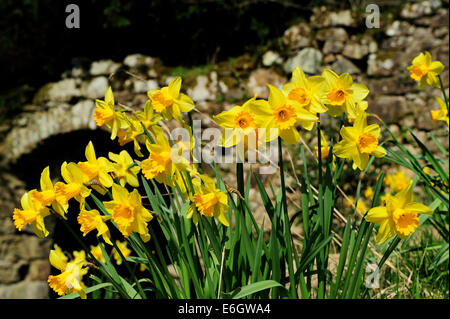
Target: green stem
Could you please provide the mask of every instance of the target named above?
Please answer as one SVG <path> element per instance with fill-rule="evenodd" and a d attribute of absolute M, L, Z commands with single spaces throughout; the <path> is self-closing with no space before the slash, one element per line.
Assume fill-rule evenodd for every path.
<path fill-rule="evenodd" d="M 449 111 L 449 102 L 447 97 L 446 94 L 442 79 L 440 75 L 438 75 L 439 80 L 441 89 L 444 97 L 445 102 L 447 109 L 448 113 Z"/>

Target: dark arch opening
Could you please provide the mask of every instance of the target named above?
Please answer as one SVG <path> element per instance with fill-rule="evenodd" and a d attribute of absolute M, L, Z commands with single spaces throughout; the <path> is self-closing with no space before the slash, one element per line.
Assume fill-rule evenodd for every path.
<path fill-rule="evenodd" d="M 93 143 L 97 157 L 108 157 L 109 151 L 118 154 L 122 150 L 126 149 L 133 158 L 137 158 L 134 152 L 132 142 L 121 147 L 117 141 L 110 140 L 110 133 L 103 130 L 82 130 L 56 135 L 43 140 L 33 151 L 20 157 L 18 161 L 10 167 L 12 173 L 25 182 L 27 190 L 40 189 L 40 174 L 46 166 L 50 166 L 50 176 L 54 182 L 58 177 L 61 181 L 60 168 L 63 161 L 72 162 L 85 161 L 85 148 L 89 141 Z M 79 242 L 69 231 L 61 220 L 55 216 L 48 216 L 46 220 L 51 239 L 65 252 L 70 254 L 74 251 L 84 250 Z M 77 219 L 80 204 L 73 198 L 69 202 L 69 209 L 67 215 L 67 223 L 79 236 L 87 247 L 94 246 L 98 244 L 95 230 L 83 238 Z M 156 217 L 150 223 L 161 246 L 165 248 L 166 242 Z M 117 240 L 124 241 L 124 238 L 112 224 L 109 228 L 111 233 L 111 240 Z M 123 263 L 116 269 L 125 277 L 130 277 Z M 93 190 L 93 194 L 102 201 L 110 201 L 108 195 L 102 195 Z M 155 251 L 155 241 L 151 239 L 147 244 L 150 251 Z M 91 198 L 87 198 L 86 202 L 92 209 L 97 207 Z M 141 182 L 138 190 L 141 195 L 146 194 Z M 138 277 L 147 275 L 149 273 L 141 273 L 137 268 L 136 273 Z M 143 199 L 144 206 L 150 210 L 150 205 L 147 200 Z M 52 267 L 51 274 L 57 275 L 61 272 Z M 160 192 L 165 193 L 165 185 L 158 185 Z M 57 294 L 50 290 L 49 298 L 56 298 Z M 99 276 L 99 271 L 92 270 L 89 272 Z M 144 146 L 142 150 L 145 157 L 147 154 Z M 109 253 L 112 247 L 105 245 Z M 128 191 L 133 190 L 127 185 Z M 166 255 L 166 261 L 170 263 Z M 148 184 L 152 187 L 152 183 Z"/>

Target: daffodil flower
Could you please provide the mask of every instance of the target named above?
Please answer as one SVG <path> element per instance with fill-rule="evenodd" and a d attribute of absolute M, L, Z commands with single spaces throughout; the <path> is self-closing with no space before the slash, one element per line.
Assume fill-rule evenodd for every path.
<path fill-rule="evenodd" d="M 84 261 L 80 258 L 77 258 L 72 261 L 68 262 L 68 258 L 62 252 L 59 248 L 50 251 L 49 259 L 52 266 L 61 271 L 61 274 L 56 276 L 52 275 L 48 276 L 48 281 L 49 285 L 60 297 L 77 291 L 82 299 L 86 299 L 85 286 L 81 279 L 87 272 L 87 268 L 83 268 Z"/>
<path fill-rule="evenodd" d="M 322 75 L 327 84 L 326 102 L 329 106 L 328 114 L 334 117 L 339 115 L 345 112 L 349 118 L 357 118 L 356 103 L 364 99 L 368 95 L 369 91 L 365 85 L 354 83 L 350 74 L 344 73 L 338 76 L 334 71 L 327 69 L 323 71 Z"/>
<path fill-rule="evenodd" d="M 368 106 L 368 102 L 366 101 L 360 101 L 356 103 L 356 116 L 355 118 L 351 117 L 348 117 L 348 119 L 349 123 L 353 123 L 355 121 L 356 117 L 361 116 L 367 110 Z"/>
<path fill-rule="evenodd" d="M 439 107 L 439 110 L 432 110 L 430 111 L 433 122 L 443 121 L 446 122 L 447 126 L 449 125 L 449 116 L 447 107 L 444 101 L 443 102 L 441 98 L 436 97 Z"/>
<path fill-rule="evenodd" d="M 171 147 L 168 140 L 161 131 L 156 137 L 156 144 L 145 143 L 150 154 L 149 157 L 141 162 L 141 166 L 142 172 L 147 179 L 154 179 L 158 182 L 168 185 L 172 185 L 171 181 L 177 170 L 185 170 L 189 164 L 186 158 L 180 156 L 183 150 L 179 147 Z M 176 157 L 177 161 L 173 161 Z"/>
<path fill-rule="evenodd" d="M 389 187 L 391 191 L 395 192 L 400 191 L 409 185 L 412 180 L 407 176 L 403 170 L 399 170 L 394 174 L 387 174 L 385 179 L 384 180 L 384 184 Z"/>
<path fill-rule="evenodd" d="M 94 120 L 99 127 L 104 125 L 111 129 L 111 138 L 113 141 L 116 137 L 119 129 L 126 129 L 128 124 L 125 119 L 125 115 L 121 112 L 114 110 L 115 103 L 113 93 L 111 87 L 109 87 L 105 93 L 104 101 L 97 99 L 96 102 L 96 108 L 94 112 Z"/>
<path fill-rule="evenodd" d="M 80 167 L 76 164 L 72 162 L 68 163 L 63 161 L 61 168 L 61 174 L 63 178 L 66 183 L 59 182 L 55 184 L 55 192 L 56 200 L 62 205 L 67 205 L 69 200 L 74 197 L 80 204 L 84 203 L 84 199 L 89 196 L 91 191 L 84 183 L 87 182 L 87 178 Z"/>
<path fill-rule="evenodd" d="M 380 127 L 376 124 L 374 124 L 367 126 L 367 114 L 363 114 L 355 119 L 354 127 L 342 127 L 340 131 L 342 138 L 343 139 L 333 147 L 333 152 L 337 157 L 349 159 L 353 161 L 353 169 L 359 168 L 360 170 L 364 170 L 368 163 L 370 155 L 377 157 L 385 157 L 386 151 L 382 146 L 378 145 L 378 139 L 380 135 Z"/>
<path fill-rule="evenodd" d="M 217 217 L 221 223 L 226 226 L 229 226 L 229 220 L 227 214 L 228 208 L 229 210 L 227 192 L 217 189 L 213 179 L 206 175 L 199 175 L 200 180 L 198 179 L 193 179 L 193 183 L 196 190 L 194 194 L 190 196 L 192 203 L 187 210 L 186 217 L 190 219 L 192 218 L 195 225 L 198 225 L 198 212 L 207 217 Z"/>
<path fill-rule="evenodd" d="M 376 238 L 377 243 L 381 244 L 393 236 L 397 235 L 402 239 L 406 239 L 406 237 L 415 231 L 419 224 L 418 214 L 432 214 L 433 212 L 430 208 L 420 203 L 414 201 L 412 190 L 412 181 L 408 186 L 395 195 L 391 196 L 387 199 L 386 206 L 380 206 L 370 209 L 365 217 L 366 221 L 380 225 Z"/>
<path fill-rule="evenodd" d="M 116 246 L 119 248 L 120 252 L 125 258 L 130 256 L 132 251 L 128 248 L 126 240 L 122 242 L 117 240 L 116 242 Z M 114 248 L 113 251 L 113 257 L 115 260 L 117 265 L 121 265 L 122 263 L 122 258 L 116 248 Z"/>
<path fill-rule="evenodd" d="M 107 158 L 103 157 L 96 158 L 95 149 L 91 140 L 85 148 L 85 155 L 88 162 L 78 162 L 77 164 L 81 169 L 83 173 L 86 177 L 88 181 L 93 179 L 97 179 L 103 186 L 109 188 L 113 185 L 113 180 L 110 174 L 114 169 L 113 165 Z M 106 191 L 97 185 L 92 185 L 93 189 L 94 188 L 102 194 Z"/>
<path fill-rule="evenodd" d="M 126 238 L 133 232 L 138 233 L 143 241 L 146 242 L 151 238 L 148 230 L 147 223 L 152 220 L 153 217 L 147 209 L 143 207 L 141 197 L 135 188 L 130 194 L 127 189 L 116 184 L 113 184 L 112 191 L 113 200 L 103 203 L 106 209 L 111 215 L 112 219 L 117 225 L 122 235 Z"/>
<path fill-rule="evenodd" d="M 35 207 L 40 207 L 51 206 L 55 212 L 65 218 L 65 213 L 68 209 L 68 205 L 62 205 L 56 201 L 56 193 L 55 188 L 50 178 L 48 165 L 41 173 L 40 182 L 41 191 L 34 190 L 30 194 L 33 201 Z"/>
<path fill-rule="evenodd" d="M 213 116 L 214 121 L 223 128 L 227 129 L 231 129 L 231 134 L 224 134 L 221 140 L 218 141 L 220 146 L 227 147 L 231 147 L 244 141 L 250 135 L 256 136 L 257 132 L 257 128 L 254 115 L 249 108 L 249 104 L 256 103 L 257 105 L 256 95 L 254 97 L 245 102 L 242 106 L 236 105 L 230 109 Z"/>
<path fill-rule="evenodd" d="M 119 181 L 120 185 L 124 187 L 127 183 L 131 186 L 135 187 L 139 187 L 139 181 L 137 175 L 141 168 L 137 165 L 129 154 L 126 150 L 122 150 L 119 154 L 111 153 L 110 151 L 108 155 L 110 160 L 114 162 L 112 164 L 114 169 L 113 173 Z"/>
<path fill-rule="evenodd" d="M 111 237 L 109 229 L 105 222 L 110 219 L 111 219 L 111 215 L 101 215 L 97 209 L 90 210 L 82 209 L 77 218 L 77 220 L 80 225 L 80 229 L 84 237 L 93 230 L 97 230 L 97 237 L 102 236 L 103 240 L 108 244 L 112 245 L 110 238 Z"/>
<path fill-rule="evenodd" d="M 194 108 L 194 104 L 190 97 L 183 93 L 180 93 L 180 90 L 182 81 L 180 77 L 176 77 L 171 81 L 167 87 L 164 87 L 159 90 L 152 90 L 148 92 L 148 97 L 150 98 L 153 109 L 157 112 L 162 114 L 166 120 L 170 120 L 174 118 L 178 121 L 183 123 L 184 122 L 181 117 L 181 112 L 189 112 Z"/>
<path fill-rule="evenodd" d="M 295 105 L 291 104 L 282 91 L 272 85 L 268 85 L 270 92 L 268 101 L 260 100 L 256 103 L 249 104 L 249 108 L 255 116 L 255 120 L 257 127 L 266 129 L 265 141 L 268 142 L 279 136 L 285 141 L 290 144 L 295 144 L 299 142 L 300 136 L 295 126 L 298 121 L 305 129 L 310 130 L 313 128 L 314 123 L 318 121 L 318 117 L 314 114 L 304 108 L 300 108 Z M 276 134 L 272 134 L 272 129 L 277 129 L 278 133 Z"/>
<path fill-rule="evenodd" d="M 106 261 L 103 255 L 102 249 L 101 249 L 100 245 L 92 246 L 91 244 L 90 249 L 90 251 L 93 257 L 97 260 L 103 263 L 106 263 Z"/>
<path fill-rule="evenodd" d="M 44 218 L 50 214 L 50 212 L 48 208 L 39 204 L 37 205 L 33 202 L 31 194 L 33 190 L 26 193 L 22 196 L 21 201 L 22 210 L 15 208 L 13 212 L 13 218 L 15 226 L 20 232 L 25 225 L 31 224 L 34 232 L 38 237 L 42 238 L 47 237 L 49 233 L 45 226 L 44 222 Z"/>
<path fill-rule="evenodd" d="M 425 53 L 421 53 L 416 57 L 412 60 L 412 64 L 408 68 L 411 78 L 419 82 L 419 89 L 423 89 L 423 88 L 428 85 L 439 88 L 437 77 L 444 69 L 444 65 L 439 61 L 433 61 L 430 53 L 426 51 Z"/>
<path fill-rule="evenodd" d="M 301 68 L 297 66 L 292 73 L 292 81 L 284 85 L 282 89 L 287 96 L 289 102 L 299 108 L 303 108 L 313 113 L 322 113 L 327 111 L 328 109 L 323 103 L 326 97 L 326 84 L 325 79 L 321 76 L 311 76 L 307 78 Z"/>

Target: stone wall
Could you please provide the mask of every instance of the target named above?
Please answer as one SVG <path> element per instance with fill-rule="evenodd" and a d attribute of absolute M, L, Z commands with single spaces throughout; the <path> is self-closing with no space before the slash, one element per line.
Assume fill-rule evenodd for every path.
<path fill-rule="evenodd" d="M 108 86 L 112 85 L 116 100 L 133 107 L 142 107 L 147 99 L 146 91 L 167 85 L 175 75 L 183 75 L 183 89 L 195 100 L 198 111 L 193 117 L 203 119 L 203 126 L 213 125 L 211 116 L 255 94 L 264 98 L 268 96 L 267 82 L 279 86 L 288 81 L 293 68 L 298 64 L 306 73 L 315 74 L 330 67 L 338 73 L 349 72 L 354 76 L 355 80 L 368 86 L 371 92 L 368 98 L 370 111 L 378 114 L 389 124 L 394 132 L 399 132 L 407 126 L 412 127 L 420 138 L 426 142 L 429 138 L 427 134 L 431 130 L 448 150 L 447 129 L 440 123 L 432 123 L 429 111 L 438 107 L 434 97 L 441 94 L 438 89 L 427 88 L 419 91 L 415 82 L 410 79 L 406 68 L 419 52 L 428 50 L 434 58 L 442 61 L 446 68 L 442 76 L 448 95 L 449 71 L 449 24 L 448 1 L 422 1 L 408 4 L 396 11 L 386 14 L 382 12 L 380 29 L 366 29 L 364 23 L 365 15 L 354 11 L 346 10 L 334 11 L 329 8 L 316 8 L 309 21 L 293 25 L 285 31 L 279 47 L 268 49 L 259 56 L 246 54 L 209 66 L 188 69 L 165 67 L 160 59 L 133 53 L 122 61 L 103 60 L 94 62 L 88 68 L 75 67 L 63 74 L 61 79 L 43 86 L 19 115 L 0 124 L 0 148 L 1 164 L 0 169 L 0 298 L 44 298 L 48 293 L 46 279 L 50 271 L 48 252 L 52 243 L 51 235 L 48 239 L 39 239 L 28 230 L 19 233 L 15 229 L 11 219 L 13 208 L 19 206 L 20 198 L 28 187 L 11 169 L 23 156 L 40 147 L 41 143 L 52 136 L 84 129 L 97 129 L 92 117 L 95 98 L 102 98 Z"/>

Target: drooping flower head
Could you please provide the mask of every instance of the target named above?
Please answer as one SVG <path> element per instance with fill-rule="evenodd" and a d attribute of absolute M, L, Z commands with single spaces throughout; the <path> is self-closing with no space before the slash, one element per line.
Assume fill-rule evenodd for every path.
<path fill-rule="evenodd" d="M 425 53 L 421 53 L 416 57 L 412 60 L 412 64 L 408 68 L 411 78 L 419 82 L 419 89 L 423 89 L 425 86 L 429 85 L 435 87 L 439 87 L 437 77 L 444 69 L 444 65 L 439 61 L 432 61 L 432 57 L 430 53 L 426 51 Z"/>
<path fill-rule="evenodd" d="M 22 196 L 21 201 L 22 210 L 15 208 L 13 212 L 13 218 L 15 226 L 20 232 L 25 225 L 31 224 L 34 232 L 38 237 L 42 238 L 46 237 L 49 233 L 45 226 L 44 222 L 44 218 L 51 214 L 48 208 L 38 203 L 37 205 L 33 202 L 31 194 L 37 190 L 33 190 L 26 193 Z"/>
<path fill-rule="evenodd" d="M 446 122 L 447 126 L 449 125 L 449 116 L 447 107 L 444 101 L 441 99 L 437 97 L 436 98 L 439 106 L 439 110 L 432 110 L 430 111 L 433 122 L 443 121 Z"/>
<path fill-rule="evenodd" d="M 108 215 L 101 215 L 98 210 L 90 210 L 82 209 L 77 218 L 77 220 L 80 225 L 80 229 L 84 237 L 93 230 L 97 230 L 97 237 L 102 236 L 105 242 L 112 245 L 110 238 L 111 237 L 109 229 L 105 222 L 112 217 Z"/>
<path fill-rule="evenodd" d="M 68 205 L 61 205 L 56 199 L 56 191 L 54 186 L 50 178 L 49 167 L 47 166 L 41 173 L 40 183 L 41 191 L 34 191 L 30 192 L 31 197 L 34 204 L 37 209 L 40 207 L 51 206 L 55 212 L 65 218 L 65 212 L 67 211 Z"/>
<path fill-rule="evenodd" d="M 54 245 L 55 249 L 50 251 L 49 259 L 52 266 L 61 271 L 61 274 L 55 276 L 51 274 L 48 278 L 49 285 L 60 297 L 77 291 L 82 299 L 86 299 L 85 289 L 86 287 L 82 281 L 82 277 L 87 273 L 87 268 L 83 268 L 84 262 L 83 258 L 76 258 L 68 263 L 68 259 L 57 245 Z"/>
<path fill-rule="evenodd" d="M 207 217 L 217 217 L 221 223 L 226 226 L 229 226 L 229 220 L 227 215 L 228 207 L 229 209 L 227 192 L 217 189 L 214 180 L 207 175 L 199 174 L 199 179 L 194 178 L 193 182 L 195 190 L 194 194 L 190 196 L 192 203 L 186 214 L 186 218 L 192 218 L 195 224 L 198 225 L 198 216 L 197 212 Z"/>
<path fill-rule="evenodd" d="M 71 198 L 75 198 L 80 204 L 84 203 L 84 199 L 89 196 L 91 191 L 85 184 L 88 180 L 88 178 L 83 172 L 81 168 L 76 164 L 72 162 L 68 163 L 64 161 L 61 167 L 61 175 L 66 183 L 59 182 L 55 184 L 55 193 L 56 199 L 61 205 L 66 205 Z"/>
<path fill-rule="evenodd" d="M 419 224 L 418 214 L 432 214 L 433 212 L 430 208 L 420 203 L 414 201 L 412 190 L 412 181 L 408 186 L 395 195 L 389 197 L 386 202 L 386 206 L 380 206 L 370 209 L 365 217 L 366 221 L 380 225 L 377 235 L 376 240 L 378 244 L 381 244 L 393 236 L 397 235 L 402 239 L 406 239 L 406 237 L 415 231 Z"/>

